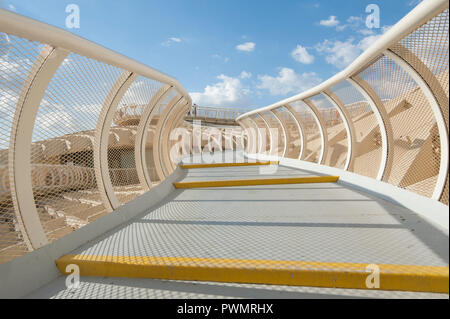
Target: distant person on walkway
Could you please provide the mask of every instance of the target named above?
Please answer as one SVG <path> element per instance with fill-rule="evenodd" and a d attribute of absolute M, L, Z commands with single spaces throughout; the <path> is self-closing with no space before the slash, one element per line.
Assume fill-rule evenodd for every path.
<path fill-rule="evenodd" d="M 197 113 L 197 105 L 195 104 L 193 104 L 192 109 L 192 113 L 193 117 L 196 117 Z"/>

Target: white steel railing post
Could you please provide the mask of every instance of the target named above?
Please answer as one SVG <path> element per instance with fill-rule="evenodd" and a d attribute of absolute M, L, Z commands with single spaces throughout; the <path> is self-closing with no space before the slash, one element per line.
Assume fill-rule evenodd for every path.
<path fill-rule="evenodd" d="M 359 76 L 355 76 L 346 80 L 359 91 L 362 96 L 367 100 L 373 111 L 379 125 L 382 142 L 381 160 L 376 179 L 379 180 L 384 180 L 385 177 L 389 176 L 392 165 L 394 150 L 394 146 L 393 129 L 389 117 L 381 100 L 373 89 Z"/>
<path fill-rule="evenodd" d="M 304 125 L 302 120 L 296 111 L 288 104 L 283 107 L 285 107 L 287 112 L 292 116 L 296 124 L 299 131 L 300 143 L 300 150 L 298 158 L 300 161 L 302 158 L 307 145 L 306 133 L 306 129 L 304 130 L 305 125 Z"/>
<path fill-rule="evenodd" d="M 66 50 L 45 45 L 40 54 L 36 60 L 23 86 L 17 103 L 13 122 L 10 135 L 10 146 L 8 154 L 8 166 L 10 178 L 10 187 L 12 199 L 15 211 L 24 240 L 29 250 L 37 249 L 43 246 L 48 242 L 38 215 L 34 199 L 31 170 L 31 148 L 33 131 L 38 110 L 43 97 L 48 86 L 56 71 L 65 59 L 69 52 Z"/>
<path fill-rule="evenodd" d="M 108 212 L 111 212 L 120 206 L 120 204 L 114 192 L 109 172 L 108 159 L 108 150 L 112 121 L 118 105 L 123 96 L 134 81 L 138 76 L 137 74 L 124 71 L 113 86 L 105 100 L 97 122 L 94 140 L 94 167 L 96 175 L 97 185 L 105 207 Z"/>
<path fill-rule="evenodd" d="M 170 92 L 172 87 L 169 85 L 163 85 L 152 97 L 141 116 L 137 129 L 135 140 L 135 158 L 137 174 L 139 179 L 140 183 L 144 190 L 149 190 L 152 186 L 152 182 L 149 174 L 147 168 L 145 147 L 146 149 L 148 131 L 155 112 L 158 106 Z"/>
<path fill-rule="evenodd" d="M 327 156 L 328 150 L 328 137 L 327 128 L 324 121 L 322 116 L 319 111 L 313 103 L 313 102 L 307 99 L 305 99 L 301 102 L 303 102 L 309 107 L 312 112 L 311 113 L 315 120 L 318 126 L 320 132 L 321 138 L 321 144 L 322 146 L 320 155 L 317 163 L 319 164 L 323 164 Z"/>
<path fill-rule="evenodd" d="M 344 123 L 345 128 L 347 133 L 347 141 L 348 145 L 347 156 L 346 162 L 344 166 L 344 170 L 348 170 L 351 169 L 353 160 L 355 155 L 355 148 L 357 143 L 356 140 L 356 134 L 354 126 L 352 121 L 351 116 L 343 104 L 340 100 L 334 93 L 329 90 L 322 92 L 322 93 L 336 109 L 339 113 Z"/>

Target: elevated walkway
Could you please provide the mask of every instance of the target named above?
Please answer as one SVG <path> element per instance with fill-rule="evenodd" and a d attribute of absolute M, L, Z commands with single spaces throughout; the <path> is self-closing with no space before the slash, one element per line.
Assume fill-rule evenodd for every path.
<path fill-rule="evenodd" d="M 196 188 L 177 189 L 159 206 L 88 243 L 57 261 L 58 268 L 64 273 L 68 264 L 80 265 L 82 285 L 71 294 L 60 279 L 34 293 L 29 297 L 130 297 L 167 297 L 194 298 L 199 296 L 264 297 L 344 297 L 448 297 L 448 294 L 436 294 L 431 292 L 448 293 L 448 272 L 449 246 L 448 235 L 438 232 L 426 221 L 406 208 L 334 182 L 282 184 L 276 183 L 269 185 Z M 229 181 L 237 179 L 274 179 L 301 178 L 314 176 L 323 177 L 314 172 L 261 163 L 265 165 L 189 168 L 178 183 L 186 183 L 196 181 Z M 366 267 L 375 263 L 380 269 L 380 290 L 366 288 L 366 279 L 370 272 Z M 424 293 L 399 292 L 399 290 L 428 292 Z"/>

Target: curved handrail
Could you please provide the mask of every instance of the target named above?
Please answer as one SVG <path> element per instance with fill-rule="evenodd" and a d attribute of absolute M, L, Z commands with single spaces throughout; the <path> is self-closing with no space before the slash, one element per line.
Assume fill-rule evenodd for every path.
<path fill-rule="evenodd" d="M 268 106 L 256 109 L 239 116 L 236 120 L 238 121 L 243 118 L 253 114 L 277 108 L 293 102 L 307 98 L 318 94 L 345 80 L 362 69 L 380 55 L 381 53 L 407 35 L 416 28 L 427 21 L 434 16 L 448 7 L 448 1 L 444 0 L 438 0 L 434 1 L 423 1 L 421 3 L 387 31 L 365 51 L 348 66 L 343 70 L 320 84 L 312 88 L 301 93 Z"/>
<path fill-rule="evenodd" d="M 329 122 L 324 119 L 318 128 L 323 131 L 328 129 L 328 140 L 323 138 L 321 142 L 328 154 L 322 158 L 321 164 L 333 166 L 343 153 L 347 152 L 348 165 L 344 165 L 344 170 L 354 171 L 351 158 L 377 151 L 380 158 L 377 172 L 374 168 L 378 165 L 359 163 L 359 172 L 377 179 L 448 204 L 449 141 L 448 104 L 448 68 L 448 42 L 448 1 L 442 0 L 422 2 L 380 37 L 365 51 L 343 70 L 320 84 L 301 93 L 264 107 L 252 110 L 238 117 L 237 122 L 254 115 L 300 103 L 311 109 L 317 109 L 322 115 L 340 109 L 346 112 L 350 110 L 350 104 L 340 106 L 336 102 L 334 108 L 316 106 L 323 105 L 322 98 L 327 99 L 333 88 L 338 89 L 337 85 L 344 83 L 365 99 L 367 104 L 372 111 L 358 117 L 351 113 L 337 115 L 345 124 L 347 132 L 342 127 Z M 388 88 L 375 88 L 382 81 L 406 81 L 407 85 L 394 98 L 386 100 L 383 95 Z M 349 135 L 349 128 L 358 120 L 360 136 L 364 141 L 356 142 L 356 131 Z M 421 122 L 421 128 L 413 126 L 414 122 Z M 405 116 L 414 117 L 409 124 Z M 412 111 L 399 115 L 413 106 Z M 370 124 L 363 119 L 370 117 Z M 371 83 L 366 82 L 365 77 L 369 77 Z M 378 129 L 371 127 L 377 122 Z M 361 127 L 366 125 L 366 133 Z M 352 151 L 360 147 L 353 155 Z M 382 90 L 381 95 L 376 89 Z"/>

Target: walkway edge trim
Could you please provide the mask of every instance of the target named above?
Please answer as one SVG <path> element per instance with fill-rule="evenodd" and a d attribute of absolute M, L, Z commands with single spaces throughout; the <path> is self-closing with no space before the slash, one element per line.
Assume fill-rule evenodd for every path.
<path fill-rule="evenodd" d="M 180 182 L 174 183 L 175 188 L 180 189 L 196 188 L 219 187 L 244 186 L 266 185 L 289 184 L 319 183 L 324 183 L 337 182 L 340 176 L 311 176 L 309 177 L 279 178 L 259 179 L 226 180 L 204 181 L 200 181 Z"/>
<path fill-rule="evenodd" d="M 65 268 L 72 263 L 79 266 L 81 276 L 96 276 L 182 280 L 246 283 L 321 287 L 357 289 L 410 291 L 421 292 L 449 293 L 449 268 L 440 266 L 400 265 L 378 264 L 380 277 L 380 287 L 371 289 L 366 286 L 366 282 L 373 271 L 369 264 L 295 261 L 230 259 L 209 258 L 170 257 L 75 255 L 71 254 L 59 258 L 56 262 L 58 268 L 63 275 L 69 275 Z"/>

